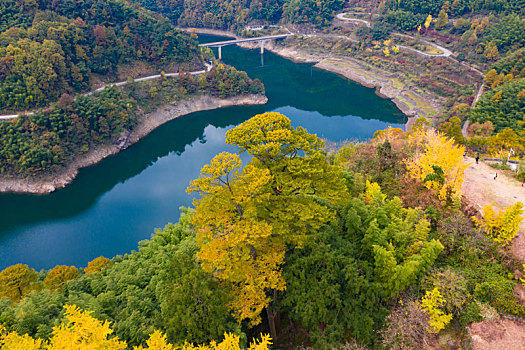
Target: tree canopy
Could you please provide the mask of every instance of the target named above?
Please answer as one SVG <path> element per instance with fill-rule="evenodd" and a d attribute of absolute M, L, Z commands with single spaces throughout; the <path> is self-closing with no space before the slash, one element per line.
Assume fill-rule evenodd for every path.
<path fill-rule="evenodd" d="M 247 152 L 253 159 L 241 169 L 242 164 L 239 155 L 224 152 L 215 157 L 210 164 L 203 167 L 200 178 L 192 181 L 189 191 L 198 191 L 202 198 L 195 200 L 196 213 L 191 219 L 198 232 L 197 238 L 200 248 L 198 255 L 206 271 L 213 272 L 219 279 L 231 284 L 233 299 L 230 306 L 239 320 L 249 318 L 254 325 L 260 322 L 259 313 L 271 302 L 266 290 L 285 290 L 285 284 L 281 270 L 288 244 L 302 244 L 311 232 L 334 218 L 334 211 L 329 206 L 342 203 L 346 189 L 339 169 L 327 163 L 320 151 L 323 143 L 317 136 L 309 134 L 304 128 L 293 128 L 288 118 L 278 113 L 266 113 L 254 117 L 227 132 L 226 143 L 238 146 L 241 152 Z"/>

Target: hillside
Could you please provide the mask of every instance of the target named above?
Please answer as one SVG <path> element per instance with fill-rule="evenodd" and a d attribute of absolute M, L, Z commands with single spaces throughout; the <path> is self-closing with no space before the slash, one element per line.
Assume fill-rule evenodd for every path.
<path fill-rule="evenodd" d="M 395 100 L 411 118 L 408 129 L 390 128 L 376 131 L 371 140 L 326 146 L 325 141 L 276 111 L 258 114 L 223 133 L 227 150 L 212 157 L 185 191 L 195 196 L 191 208 L 182 208 L 178 222 L 155 230 L 150 239 L 139 242 L 137 250 L 121 256 L 96 258 L 84 267 L 60 266 L 36 272 L 31 266 L 16 264 L 0 271 L 0 348 L 55 349 L 62 343 L 111 349 L 196 349 L 194 344 L 211 344 L 198 349 L 428 349 L 505 346 L 510 350 L 524 348 L 525 290 L 524 188 L 525 174 L 525 0 L 320 0 L 137 0 L 132 4 L 119 0 L 35 1 L 2 2 L 0 49 L 1 98 L 4 110 L 49 106 L 35 114 L 0 123 L 0 173 L 6 178 L 54 175 L 74 159 L 105 145 L 124 149 L 138 127 L 162 105 L 193 106 L 204 96 L 221 101 L 243 95 L 249 101 L 265 102 L 263 83 L 217 61 L 209 49 L 198 50 L 194 38 L 176 30 L 175 26 L 213 28 L 248 36 L 286 28 L 295 35 L 266 47 L 288 58 L 310 62 L 374 88 Z M 159 70 L 170 67 L 180 72 L 137 83 L 130 77 L 122 87 L 108 87 L 97 94 L 81 95 L 101 82 L 149 67 Z M 510 170 L 508 159 L 519 161 L 516 173 Z M 245 28 L 252 24 L 263 24 L 261 31 Z M 210 60 L 214 65 L 195 72 Z"/>
<path fill-rule="evenodd" d="M 186 34 L 176 30 L 166 19 L 120 0 L 56 1 L 15 1 L 1 0 L 0 8 L 0 111 L 21 111 L 43 106 L 55 101 L 64 93 L 73 95 L 78 92 L 89 91 L 97 80 L 115 81 L 119 68 L 124 65 L 132 65 L 143 62 L 157 71 L 169 67 L 173 69 L 184 64 L 188 67 L 202 65 L 195 41 Z"/>
<path fill-rule="evenodd" d="M 69 179 L 58 182 L 59 188 L 70 181 L 78 173 L 76 167 L 66 175 L 61 174 L 73 161 L 97 151 L 97 147 L 112 145 L 119 150 L 128 147 L 134 130 L 146 116 L 160 106 L 173 104 L 205 94 L 223 99 L 244 94 L 264 94 L 264 88 L 259 81 L 253 81 L 244 73 L 223 65 L 205 67 L 204 63 L 214 59 L 210 50 L 200 50 L 195 39 L 183 32 L 177 31 L 167 18 L 121 0 L 87 0 L 83 1 L 0 1 L 1 30 L 0 35 L 0 111 L 21 113 L 32 110 L 28 115 L 9 120 L 0 120 L 0 174 L 3 179 L 14 179 L 56 177 Z M 154 74 L 160 79 L 135 82 L 134 78 Z M 102 87 L 124 80 L 122 88 Z M 26 188 L 20 183 L 3 188 Z M 105 156 L 98 156 L 92 163 L 99 161 Z"/>
<path fill-rule="evenodd" d="M 223 0 L 201 1 L 197 0 L 177 1 L 162 0 L 158 1 L 146 0 L 134 0 L 150 10 L 159 12 L 164 14 L 176 24 L 185 27 L 197 27 L 210 28 L 242 32 L 245 26 L 252 23 L 275 24 L 281 21 L 302 24 L 308 24 L 320 27 L 327 25 L 331 22 L 334 13 L 342 8 L 344 0 L 329 0 L 325 1 L 303 0 L 247 0 L 231 1 Z"/>

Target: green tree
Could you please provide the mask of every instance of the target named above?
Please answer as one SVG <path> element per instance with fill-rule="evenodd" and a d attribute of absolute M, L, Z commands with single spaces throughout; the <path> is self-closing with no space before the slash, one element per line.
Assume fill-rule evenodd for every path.
<path fill-rule="evenodd" d="M 464 143 L 464 139 L 462 134 L 462 130 L 461 121 L 458 117 L 453 117 L 448 120 L 448 121 L 444 123 L 439 126 L 439 131 L 446 135 L 448 137 L 452 139 L 454 139 L 455 142 L 459 144 L 463 144 Z"/>
<path fill-rule="evenodd" d="M 230 314 L 227 307 L 229 300 L 228 291 L 220 286 L 218 281 L 213 276 L 202 269 L 196 257 L 198 248 L 193 235 L 181 241 L 174 252 L 171 262 L 166 271 L 167 276 L 162 284 L 161 311 L 163 328 L 172 343 L 183 343 L 188 340 L 194 343 L 204 343 L 215 339 L 219 339 L 227 332 L 241 335 L 241 327 Z"/>
<path fill-rule="evenodd" d="M 403 208 L 400 198 L 387 199 L 381 192 L 379 185 L 367 183 L 367 188 L 362 199 L 353 199 L 342 215 L 346 234 L 350 240 L 359 242 L 359 251 L 362 259 L 373 267 L 373 282 L 384 297 L 393 297 L 416 281 L 419 276 L 430 268 L 439 254 L 443 249 L 443 245 L 435 239 L 429 239 L 430 225 L 420 209 Z"/>
<path fill-rule="evenodd" d="M 441 29 L 445 27 L 448 23 L 448 16 L 447 12 L 443 9 L 439 12 L 438 18 L 436 24 L 436 29 Z"/>
<path fill-rule="evenodd" d="M 370 267 L 364 262 L 359 260 L 358 246 L 349 239 L 338 228 L 338 224 L 323 227 L 303 248 L 293 250 L 288 258 L 284 267 L 284 276 L 287 283 L 287 289 L 280 299 L 280 305 L 294 321 L 298 321 L 308 332 L 314 348 L 328 348 L 332 345 L 344 341 L 345 334 L 349 334 L 361 341 L 370 343 L 374 336 L 374 329 L 386 315 L 387 309 L 381 305 L 381 292 L 374 288 L 374 283 L 368 278 L 371 274 Z"/>

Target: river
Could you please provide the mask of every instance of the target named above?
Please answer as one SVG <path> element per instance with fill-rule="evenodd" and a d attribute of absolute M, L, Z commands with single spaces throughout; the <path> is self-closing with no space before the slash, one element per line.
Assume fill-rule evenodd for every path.
<path fill-rule="evenodd" d="M 297 64 L 268 52 L 262 58 L 258 50 L 248 50 L 233 46 L 222 48 L 223 62 L 245 71 L 253 78 L 259 78 L 265 85 L 269 103 L 263 106 L 236 107 L 196 113 L 178 118 L 160 127 L 130 148 L 91 167 L 81 170 L 74 182 L 66 188 L 45 196 L 0 194 L 0 270 L 15 263 L 24 263 L 36 269 L 49 269 L 56 265 L 86 266 L 87 262 L 100 255 L 111 257 L 137 249 L 137 242 L 150 237 L 155 228 L 161 228 L 169 222 L 177 222 L 180 212 L 179 207 L 191 205 L 192 197 L 184 192 L 190 181 L 198 176 L 201 168 L 216 154 L 226 150 L 235 151 L 233 147 L 224 144 L 225 131 L 259 113 L 275 111 L 288 115 L 294 126 L 303 126 L 310 132 L 333 142 L 370 138 L 375 131 L 389 126 L 402 127 L 407 119 L 390 100 L 381 99 L 373 91 L 333 74 L 313 68 L 311 64 Z M 200 41 L 218 41 L 224 38 L 201 35 Z"/>

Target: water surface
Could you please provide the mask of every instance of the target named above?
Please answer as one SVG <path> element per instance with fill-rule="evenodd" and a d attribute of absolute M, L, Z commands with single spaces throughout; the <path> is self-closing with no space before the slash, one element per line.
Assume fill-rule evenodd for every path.
<path fill-rule="evenodd" d="M 407 120 L 391 101 L 379 98 L 372 89 L 363 87 L 336 75 L 313 68 L 311 64 L 297 64 L 266 51 L 262 58 L 257 50 L 247 50 L 232 46 L 222 48 L 223 61 L 249 73 L 250 77 L 260 79 L 265 85 L 269 103 L 263 106 L 246 106 L 196 113 L 178 118 L 162 126 L 130 148 L 91 167 L 82 170 L 70 186 L 46 196 L 0 194 L 0 270 L 15 263 L 24 263 L 37 269 L 48 269 L 58 264 L 86 266 L 87 262 L 100 255 L 110 257 L 136 249 L 139 241 L 150 237 L 156 227 L 162 227 L 169 222 L 177 222 L 179 215 L 179 207 L 191 205 L 192 198 L 185 191 L 190 181 L 198 176 L 202 166 L 218 153 L 226 150 L 235 151 L 233 147 L 225 145 L 224 138 L 226 131 L 258 113 L 276 111 L 287 115 L 295 126 L 303 126 L 310 132 L 334 142 L 350 139 L 368 139 L 377 130 L 390 126 L 399 127 Z M 201 36 L 202 41 L 220 41 L 221 37 Z"/>

